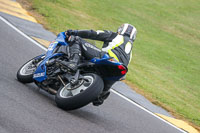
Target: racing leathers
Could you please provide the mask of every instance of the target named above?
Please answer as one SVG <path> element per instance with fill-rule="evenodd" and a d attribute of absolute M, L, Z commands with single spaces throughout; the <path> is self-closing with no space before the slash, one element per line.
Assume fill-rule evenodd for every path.
<path fill-rule="evenodd" d="M 120 35 L 114 32 L 105 30 L 103 31 L 97 30 L 99 31 L 89 30 L 68 30 L 67 33 L 68 35 L 72 35 L 81 37 L 82 38 L 95 40 L 102 41 L 104 42 L 103 46 L 101 50 L 99 49 L 95 46 L 89 43 L 84 40 L 80 41 L 82 42 L 82 47 L 86 53 L 86 57 L 92 58 L 95 57 L 100 57 L 104 54 L 102 53 L 108 53 L 110 57 L 113 57 L 118 61 L 122 63 L 127 67 L 131 59 L 132 55 L 133 40 L 130 39 L 130 37 L 124 35 Z M 89 49 L 86 48 L 90 47 L 89 48 Z"/>

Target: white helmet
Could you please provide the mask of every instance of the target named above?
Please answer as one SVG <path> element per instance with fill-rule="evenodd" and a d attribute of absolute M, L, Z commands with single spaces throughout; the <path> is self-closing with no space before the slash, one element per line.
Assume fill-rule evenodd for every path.
<path fill-rule="evenodd" d="M 134 41 L 136 38 L 137 31 L 135 27 L 130 24 L 126 23 L 124 24 L 123 24 L 119 27 L 117 31 L 119 33 L 117 34 L 124 35 L 130 37 L 130 39 Z"/>

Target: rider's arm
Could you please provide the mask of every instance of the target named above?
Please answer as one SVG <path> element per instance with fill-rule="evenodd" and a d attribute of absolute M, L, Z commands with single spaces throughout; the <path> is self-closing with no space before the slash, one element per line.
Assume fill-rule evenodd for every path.
<path fill-rule="evenodd" d="M 99 31 L 89 30 L 74 30 L 71 32 L 71 36 L 72 35 L 78 36 L 82 38 L 95 40 L 104 41 L 104 42 L 106 41 L 110 42 L 108 41 L 113 41 L 110 39 L 114 37 L 117 36 L 117 33 L 116 33 L 109 31 L 104 30 L 106 31 L 97 30 Z"/>

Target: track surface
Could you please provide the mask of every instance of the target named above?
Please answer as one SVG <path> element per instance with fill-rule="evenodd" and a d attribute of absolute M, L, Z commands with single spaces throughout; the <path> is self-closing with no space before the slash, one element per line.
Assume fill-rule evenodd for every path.
<path fill-rule="evenodd" d="M 32 43 L 0 20 L 0 65 L 0 133 L 21 133 L 26 132 L 45 133 L 66 132 L 81 133 L 79 132 L 88 133 L 136 133 L 180 133 L 180 131 L 137 107 L 113 93 L 111 95 L 107 101 L 102 106 L 96 107 L 90 105 L 75 111 L 67 112 L 57 108 L 52 97 L 45 95 L 33 84 L 21 84 L 16 79 L 16 73 L 19 67 L 26 61 L 33 57 L 45 52 L 40 48 Z"/>

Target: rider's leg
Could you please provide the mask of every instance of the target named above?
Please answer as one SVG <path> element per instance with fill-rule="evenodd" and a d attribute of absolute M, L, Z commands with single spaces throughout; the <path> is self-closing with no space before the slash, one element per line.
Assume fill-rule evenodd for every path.
<path fill-rule="evenodd" d="M 69 48 L 70 54 L 70 61 L 75 62 L 77 64 L 78 64 L 80 60 L 80 56 L 82 55 L 81 52 L 82 54 L 81 49 L 79 43 L 80 42 L 76 42 Z"/>
<path fill-rule="evenodd" d="M 99 48 L 92 44 L 80 38 L 81 42 L 82 53 L 84 57 L 88 58 L 86 59 L 91 59 L 95 57 L 99 58 L 103 57 L 104 54 L 107 54 L 99 49 Z"/>
<path fill-rule="evenodd" d="M 82 55 L 87 59 L 91 59 L 95 57 L 100 58 L 106 53 L 102 51 L 94 45 L 84 40 L 79 37 L 75 36 L 71 36 L 71 39 L 67 41 L 70 45 L 69 49 L 70 57 L 69 63 L 68 67 L 73 70 L 76 71 L 77 69 L 77 64 L 79 63 L 80 59 L 80 58 Z"/>
<path fill-rule="evenodd" d="M 68 67 L 73 70 L 76 71 L 77 70 L 77 66 L 80 60 L 80 58 L 82 54 L 79 40 L 72 40 L 74 41 L 70 42 L 71 43 L 69 49 L 70 56 L 69 61 Z"/>
<path fill-rule="evenodd" d="M 101 58 L 105 53 L 106 55 L 106 53 L 102 51 L 94 45 L 86 41 L 79 37 L 75 36 L 71 36 L 71 40 L 69 40 L 70 46 L 70 54 L 74 55 L 72 54 L 77 53 L 81 53 L 85 58 L 90 59 L 95 58 L 93 57 Z"/>

